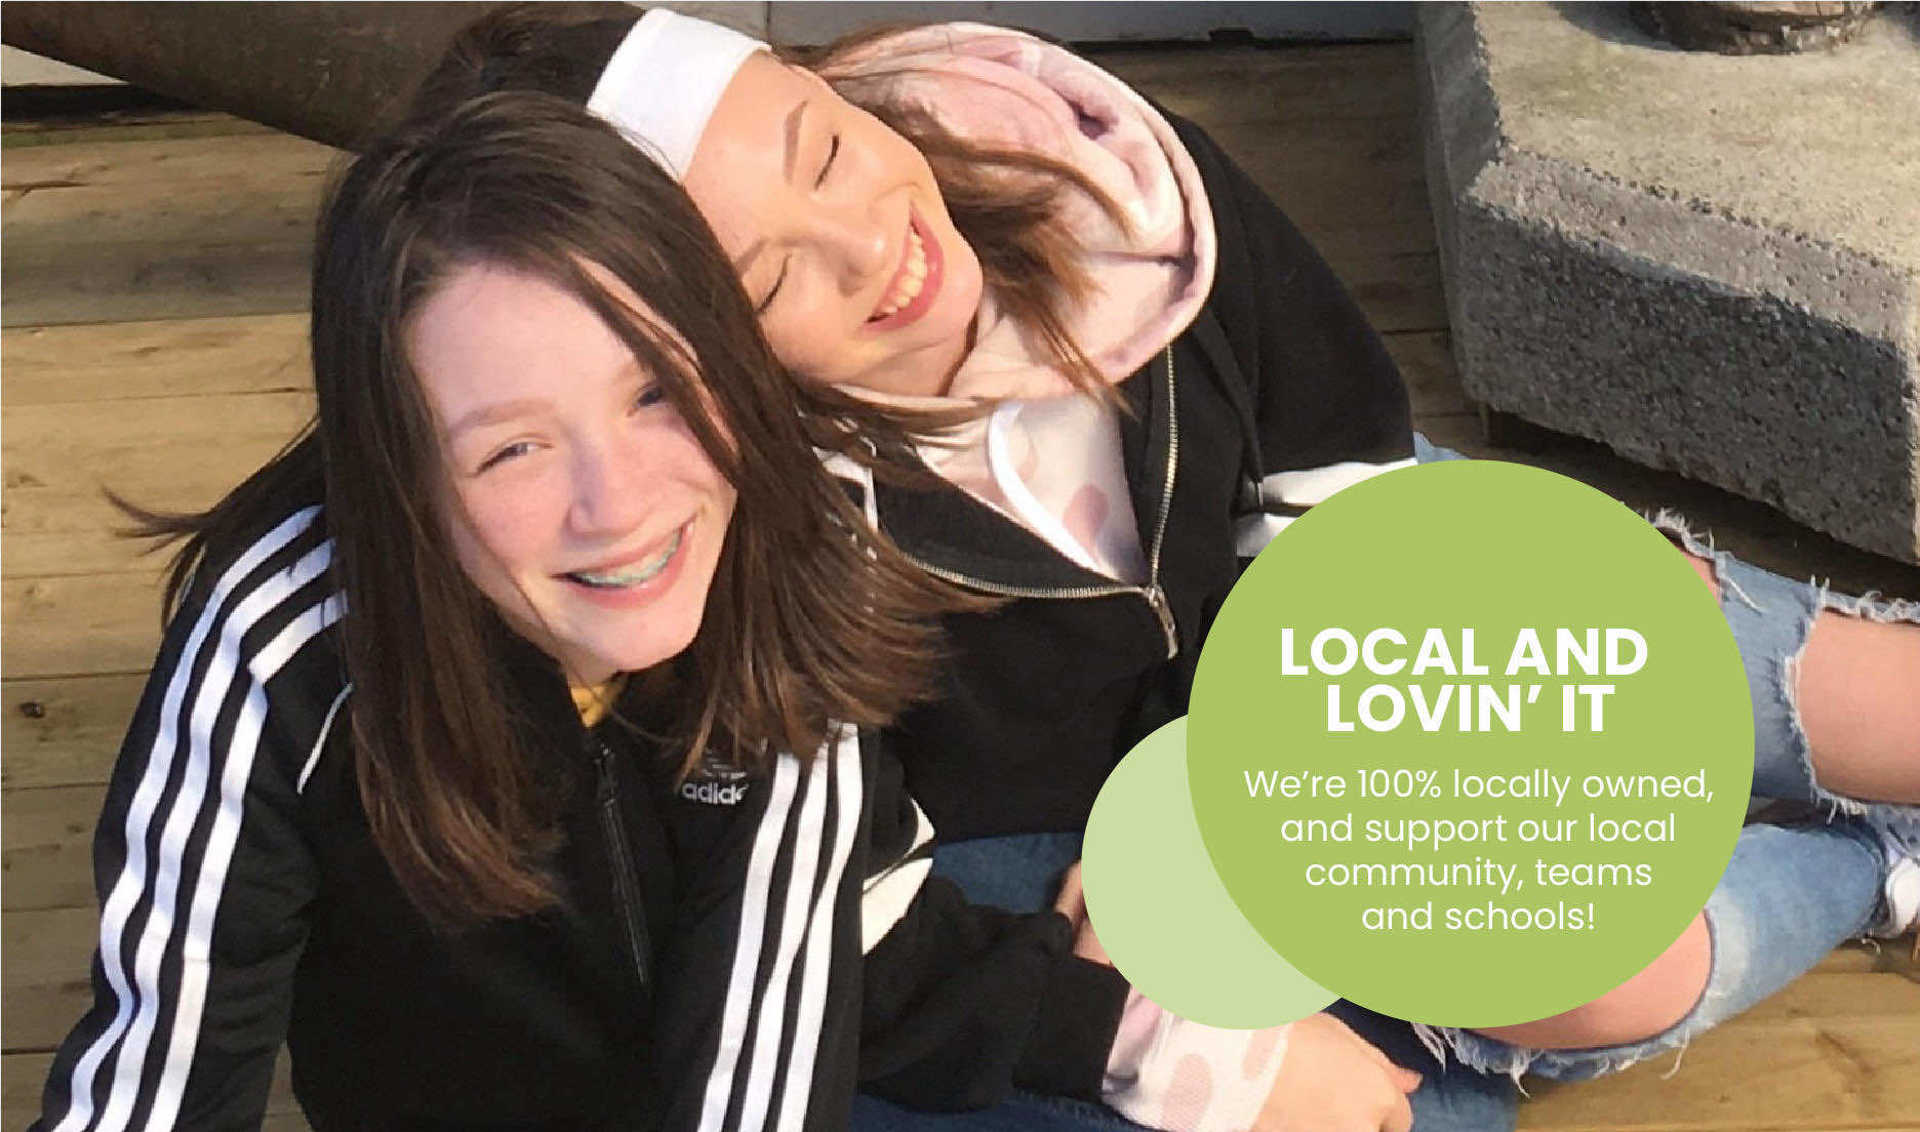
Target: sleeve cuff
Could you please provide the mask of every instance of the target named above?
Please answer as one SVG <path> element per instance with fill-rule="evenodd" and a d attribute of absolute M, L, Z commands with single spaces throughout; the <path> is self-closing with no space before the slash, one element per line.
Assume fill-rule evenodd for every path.
<path fill-rule="evenodd" d="M 1066 954 L 1055 959 L 1037 1012 L 1029 1041 L 1014 1072 L 1015 1085 L 1037 1092 L 1099 1102 L 1109 1055 L 1130 988 L 1125 979 L 1111 967 Z"/>

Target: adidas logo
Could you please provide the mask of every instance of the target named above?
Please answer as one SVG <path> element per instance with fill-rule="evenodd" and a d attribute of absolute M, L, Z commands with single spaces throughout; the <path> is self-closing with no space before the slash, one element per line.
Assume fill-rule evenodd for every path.
<path fill-rule="evenodd" d="M 746 798 L 750 784 L 743 780 L 724 782 L 707 780 L 698 782 L 689 781 L 681 784 L 678 791 L 680 796 L 688 800 L 712 805 L 735 806 Z"/>

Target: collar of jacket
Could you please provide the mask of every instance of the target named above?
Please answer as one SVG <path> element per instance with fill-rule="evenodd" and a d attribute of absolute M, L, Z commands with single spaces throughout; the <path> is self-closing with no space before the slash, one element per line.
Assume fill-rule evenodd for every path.
<path fill-rule="evenodd" d="M 516 716 L 534 750 L 576 754 L 584 758 L 591 729 L 583 723 L 573 703 L 569 684 L 558 662 L 530 642 L 500 626 L 505 642 L 501 651 L 505 681 L 516 702 Z M 614 710 L 626 719 L 644 721 L 644 679 L 629 678 L 615 699 Z M 596 724 L 597 733 L 608 737 L 627 734 L 627 729 L 609 716 Z M 617 745 L 628 745 L 627 739 Z"/>

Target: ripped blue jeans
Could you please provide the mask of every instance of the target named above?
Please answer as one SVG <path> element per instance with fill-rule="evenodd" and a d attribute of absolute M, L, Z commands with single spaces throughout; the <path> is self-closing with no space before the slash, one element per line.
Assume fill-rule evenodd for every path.
<path fill-rule="evenodd" d="M 1562 1080 L 1586 1080 L 1675 1049 L 1783 988 L 1842 942 L 1862 935 L 1878 919 L 1886 864 L 1874 827 L 1920 831 L 1920 807 L 1865 802 L 1833 793 L 1818 784 L 1794 699 L 1795 668 L 1807 645 L 1816 616 L 1827 609 L 1878 620 L 1920 623 L 1920 604 L 1906 601 L 1880 602 L 1834 594 L 1817 584 L 1792 581 L 1716 551 L 1675 517 L 1662 512 L 1652 522 L 1689 552 L 1712 561 L 1725 613 L 1748 675 L 1755 730 L 1754 793 L 1756 797 L 1814 803 L 1827 820 L 1795 826 L 1749 825 L 1740 834 L 1730 864 L 1704 910 L 1711 943 L 1711 969 L 1701 997 L 1688 1014 L 1664 1032 L 1631 1044 L 1583 1050 L 1526 1049 L 1476 1033 L 1448 1028 L 1416 1027 L 1437 1056 L 1446 1051 L 1469 1067 L 1518 1079 L 1524 1072 Z M 1466 458 L 1416 437 L 1420 461 Z"/>

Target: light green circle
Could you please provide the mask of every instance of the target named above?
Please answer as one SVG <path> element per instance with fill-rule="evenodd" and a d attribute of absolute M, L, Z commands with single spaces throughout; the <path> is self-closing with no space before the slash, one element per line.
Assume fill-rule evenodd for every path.
<path fill-rule="evenodd" d="M 1117 765 L 1096 799 L 1086 829 L 1082 876 L 1089 917 L 1115 966 L 1149 999 L 1180 1017 L 1221 1028 L 1258 1029 L 1283 1024 L 1313 1013 L 1333 1001 L 1336 995 L 1304 977 L 1271 948 L 1249 924 L 1220 882 L 1195 824 L 1187 781 L 1186 718 L 1168 723 L 1142 741 Z"/>
<path fill-rule="evenodd" d="M 1458 1026 L 1498 1026 L 1549 1016 L 1596 998 L 1652 961 L 1697 914 L 1727 864 L 1746 806 L 1752 775 L 1752 727 L 1746 682 L 1731 634 L 1710 593 L 1670 542 L 1632 511 L 1592 489 L 1540 469 L 1480 460 L 1422 465 L 1349 487 L 1293 522 L 1251 566 L 1223 606 L 1198 664 L 1188 754 L 1195 817 L 1221 879 L 1255 930 L 1302 972 L 1345 997 L 1393 1017 Z M 1369 671 L 1364 657 L 1336 676 L 1348 650 L 1329 635 L 1315 664 L 1315 636 L 1344 629 L 1360 645 L 1373 630 L 1397 632 L 1408 644 L 1376 637 L 1375 660 L 1398 673 Z M 1537 631 L 1550 674 L 1507 670 L 1528 628 Z M 1632 672 L 1633 641 L 1620 634 L 1615 668 L 1606 668 L 1607 629 L 1639 634 L 1645 660 Z M 1558 649 L 1561 628 L 1578 650 L 1593 632 L 1596 671 Z M 1464 630 L 1472 630 L 1481 675 L 1468 674 Z M 1448 675 L 1427 633 L 1437 631 L 1457 672 Z M 1513 731 L 1484 699 L 1492 694 L 1519 724 Z M 1589 786 L 1605 794 L 1629 788 L 1643 797 L 1587 799 Z M 1471 797 L 1478 783 L 1516 796 Z M 1411 670 L 1426 645 L 1428 671 Z"/>

